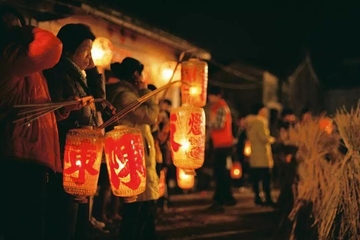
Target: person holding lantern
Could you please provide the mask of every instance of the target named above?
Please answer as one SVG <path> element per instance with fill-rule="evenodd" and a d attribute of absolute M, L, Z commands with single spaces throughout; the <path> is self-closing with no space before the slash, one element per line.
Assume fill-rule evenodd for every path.
<path fill-rule="evenodd" d="M 145 146 L 146 182 L 145 191 L 137 196 L 136 201 L 129 203 L 124 199 L 122 218 L 122 222 L 120 228 L 120 239 L 156 239 L 155 221 L 156 209 L 156 200 L 158 199 L 159 187 L 159 181 L 156 169 L 155 149 L 154 140 L 152 135 L 150 126 L 156 123 L 159 112 L 159 108 L 153 97 L 115 123 L 118 125 L 123 125 L 138 128 L 141 130 Z M 142 96 L 151 92 L 143 80 L 142 73 L 144 68 L 143 64 L 134 58 L 127 57 L 120 63 L 112 63 L 111 68 L 112 72 L 122 81 L 112 84 L 108 84 L 106 89 L 108 100 L 113 104 L 116 109 L 120 110 L 137 101 Z"/>
<path fill-rule="evenodd" d="M 61 41 L 63 45 L 62 55 L 60 61 L 52 68 L 43 72 L 47 80 L 51 97 L 56 101 L 61 101 L 73 96 L 80 98 L 93 98 L 93 96 L 100 98 L 104 98 L 104 91 L 102 81 L 102 77 L 97 70 L 93 62 L 91 54 L 92 44 L 95 39 L 95 36 L 87 25 L 83 24 L 67 24 L 60 29 L 57 36 Z M 57 174 L 54 178 L 52 189 L 53 191 L 50 197 L 54 199 L 54 204 L 50 207 L 49 218 L 50 223 L 48 230 L 49 235 L 57 234 L 57 237 L 47 236 L 52 239 L 85 239 L 89 223 L 89 203 L 86 197 L 73 196 L 64 192 L 63 185 L 63 174 Z M 102 106 L 92 103 L 83 108 L 70 113 L 67 119 L 58 122 L 60 148 L 62 161 L 64 161 L 65 142 L 67 134 L 71 129 L 82 128 L 93 128 L 99 125 L 100 121 L 98 111 L 102 111 Z"/>
<path fill-rule="evenodd" d="M 8 110 L 6 116 L 1 119 L 0 135 L 1 139 L 0 162 L 1 189 L 7 196 L 1 197 L 0 204 L 0 234 L 7 239 L 44 239 L 44 228 L 46 220 L 46 206 L 49 201 L 46 197 L 48 192 L 49 178 L 53 173 L 62 171 L 59 147 L 57 126 L 56 121 L 67 118 L 70 112 L 81 108 L 85 103 L 80 100 L 75 104 L 61 108 L 55 112 L 48 113 L 25 126 L 22 122 L 12 123 L 15 118 L 12 107 L 17 104 L 50 103 L 51 101 L 46 81 L 41 71 L 53 67 L 60 59 L 63 43 L 50 32 L 31 26 L 25 26 L 25 21 L 17 10 L 7 6 L 0 6 L 0 30 L 2 37 L 0 41 L 0 48 L 2 52 L 0 59 L 0 79 L 2 87 L 0 91 L 0 109 Z"/>
<path fill-rule="evenodd" d="M 208 98 L 210 105 L 208 117 L 209 115 L 209 120 L 206 127 L 208 127 L 213 148 L 213 168 L 216 187 L 213 199 L 214 203 L 210 206 L 210 210 L 223 210 L 223 205 L 231 206 L 237 203 L 236 199 L 232 196 L 230 171 L 227 168 L 227 161 L 232 155 L 234 142 L 234 137 L 232 131 L 232 118 L 230 109 L 225 101 L 222 97 L 222 88 L 212 86 L 208 88 Z"/>

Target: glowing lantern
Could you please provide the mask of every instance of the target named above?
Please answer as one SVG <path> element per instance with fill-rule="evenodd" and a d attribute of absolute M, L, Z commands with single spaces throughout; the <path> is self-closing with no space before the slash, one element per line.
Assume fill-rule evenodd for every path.
<path fill-rule="evenodd" d="M 103 137 L 100 131 L 89 129 L 72 129 L 67 134 L 64 155 L 63 185 L 66 192 L 72 195 L 79 196 L 90 196 L 96 193 L 99 174 L 102 157 L 103 143 Z"/>
<path fill-rule="evenodd" d="M 249 157 L 251 154 L 251 146 L 250 141 L 246 140 L 245 142 L 244 151 L 244 156 Z"/>
<path fill-rule="evenodd" d="M 180 188 L 185 190 L 193 188 L 195 180 L 195 175 L 193 174 L 187 174 L 186 171 L 183 170 L 185 169 L 177 168 L 177 181 L 178 185 Z"/>
<path fill-rule="evenodd" d="M 242 176 L 242 167 L 240 163 L 241 162 L 235 161 L 237 162 L 234 162 L 231 168 L 230 172 L 231 178 L 236 179 L 240 179 Z"/>
<path fill-rule="evenodd" d="M 181 75 L 182 81 L 183 81 L 189 84 L 182 84 L 181 89 L 181 94 L 183 103 L 191 104 L 198 107 L 202 107 L 206 105 L 207 92 L 208 78 L 208 66 L 206 62 L 195 59 L 191 59 L 182 63 Z"/>
<path fill-rule="evenodd" d="M 176 167 L 182 168 L 189 173 L 194 172 L 194 169 L 200 168 L 203 164 L 204 160 L 205 142 L 205 114 L 204 109 L 186 104 L 172 110 L 170 116 L 170 142 L 173 162 Z"/>
<path fill-rule="evenodd" d="M 321 117 L 319 121 L 319 125 L 320 129 L 324 130 L 326 133 L 331 134 L 333 130 L 333 122 L 331 118 L 325 117 Z"/>
<path fill-rule="evenodd" d="M 100 38 L 96 38 L 93 44 L 91 52 L 93 60 L 95 65 L 101 67 L 106 67 L 110 65 L 113 55 L 113 53 L 112 48 L 113 50 L 112 44 L 109 39 L 102 37 L 98 37 Z"/>
<path fill-rule="evenodd" d="M 105 149 L 106 159 L 110 182 L 112 191 L 115 196 L 125 197 L 128 202 L 135 201 L 137 197 L 137 195 L 145 191 L 146 179 L 146 170 L 145 163 L 144 146 L 141 131 L 136 128 L 132 128 L 125 126 L 116 126 L 115 129 L 106 134 L 105 145 Z"/>
<path fill-rule="evenodd" d="M 163 196 L 164 196 L 165 192 L 166 183 L 165 182 L 165 171 L 163 168 L 160 172 L 159 185 L 159 198 Z"/>

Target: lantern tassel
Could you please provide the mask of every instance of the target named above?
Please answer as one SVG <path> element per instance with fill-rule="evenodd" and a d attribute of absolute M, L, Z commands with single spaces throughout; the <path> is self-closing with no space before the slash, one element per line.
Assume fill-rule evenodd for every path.
<path fill-rule="evenodd" d="M 142 104 L 160 92 L 170 87 L 174 84 L 180 82 L 182 82 L 182 84 L 189 84 L 181 81 L 182 80 L 176 80 L 178 81 L 173 81 L 141 97 L 136 101 L 135 102 L 130 104 L 123 109 L 112 117 L 107 121 L 98 127 L 99 129 L 103 129 L 109 126 L 117 121 L 121 118 L 123 117 L 130 112 L 134 110 Z"/>

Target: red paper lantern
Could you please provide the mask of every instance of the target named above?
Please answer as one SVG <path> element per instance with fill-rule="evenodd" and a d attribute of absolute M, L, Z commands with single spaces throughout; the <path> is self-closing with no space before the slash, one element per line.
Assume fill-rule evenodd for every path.
<path fill-rule="evenodd" d="M 103 137 L 100 131 L 89 129 L 72 129 L 67 134 L 64 156 L 63 184 L 65 192 L 77 196 L 90 196 L 95 194 L 97 190 L 97 185 L 99 174 L 102 157 L 103 143 Z"/>
<path fill-rule="evenodd" d="M 145 191 L 146 179 L 146 173 L 145 160 L 144 147 L 142 135 L 140 130 L 136 128 L 132 128 L 125 126 L 118 126 L 114 129 L 106 134 L 105 145 L 105 149 L 106 159 L 110 182 L 112 191 L 115 196 L 124 197 L 128 198 L 128 201 L 135 201 L 137 195 Z"/>
<path fill-rule="evenodd" d="M 165 171 L 163 168 L 160 172 L 159 185 L 159 198 L 164 196 L 165 194 L 166 183 L 165 180 Z"/>
<path fill-rule="evenodd" d="M 177 169 L 177 183 L 180 188 L 184 190 L 187 190 L 193 188 L 195 180 L 195 175 L 191 173 L 189 175 L 184 169 L 178 168 Z M 189 172 L 193 172 L 195 171 L 191 171 Z"/>
<path fill-rule="evenodd" d="M 230 173 L 232 179 L 240 179 L 242 176 L 242 167 L 240 163 L 241 162 L 235 161 L 237 162 L 234 162 L 231 168 Z"/>
<path fill-rule="evenodd" d="M 325 117 L 321 117 L 319 120 L 319 125 L 320 129 L 325 131 L 326 133 L 331 134 L 333 130 L 333 122 L 331 118 Z"/>
<path fill-rule="evenodd" d="M 204 160 L 205 142 L 205 114 L 203 109 L 186 104 L 172 110 L 170 116 L 170 142 L 171 146 L 173 163 L 177 167 L 185 169 L 191 169 L 187 172 L 194 172 L 194 169 L 200 168 L 203 164 Z"/>
<path fill-rule="evenodd" d="M 188 84 L 182 84 L 181 88 L 181 92 L 182 102 L 185 103 L 191 104 L 198 107 L 202 107 L 206 105 L 207 94 L 208 76 L 208 66 L 206 62 L 195 59 L 189 59 L 191 60 L 182 62 L 181 75 L 182 81 Z"/>

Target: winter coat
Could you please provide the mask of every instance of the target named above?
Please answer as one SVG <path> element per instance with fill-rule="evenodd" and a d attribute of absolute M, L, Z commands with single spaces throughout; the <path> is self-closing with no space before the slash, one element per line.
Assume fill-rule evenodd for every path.
<path fill-rule="evenodd" d="M 135 127 L 140 129 L 142 133 L 145 146 L 145 151 L 146 155 L 145 159 L 146 165 L 146 189 L 142 194 L 138 195 L 137 201 L 145 201 L 158 199 L 158 192 L 159 180 L 156 172 L 155 145 L 151 130 L 150 125 L 155 124 L 159 113 L 159 108 L 154 99 L 150 99 L 139 107 L 125 116 L 121 119 L 117 121 L 115 125 L 125 125 L 131 127 Z M 150 92 L 147 88 L 139 91 L 130 84 L 123 81 L 122 82 L 106 85 L 107 100 L 119 111 L 135 101 L 140 97 Z"/>
<path fill-rule="evenodd" d="M 78 97 L 80 98 L 93 95 L 87 84 L 87 79 L 96 77 L 101 79 L 101 75 L 96 72 L 91 73 L 87 72 L 87 78 L 85 75 L 70 59 L 65 56 L 62 56 L 59 62 L 53 68 L 43 71 L 48 83 L 50 94 L 53 100 L 58 102 L 67 100 L 71 97 Z M 75 111 L 70 112 L 69 117 L 58 122 L 59 136 L 61 156 L 63 157 L 67 132 L 72 129 L 90 126 L 94 127 L 98 125 L 97 110 L 94 104 L 93 105 L 87 106 Z"/>
<path fill-rule="evenodd" d="M 271 145 L 274 139 L 270 135 L 268 126 L 267 119 L 260 116 L 249 116 L 246 120 L 246 127 L 247 137 L 250 142 L 251 146 L 251 153 L 250 157 L 249 162 L 250 167 L 255 168 L 272 168 L 274 164 L 272 156 Z"/>
<path fill-rule="evenodd" d="M 58 138 L 58 132 L 56 124 L 56 118 L 54 113 L 47 114 L 27 125 L 23 125 L 23 121 L 15 124 L 12 123 L 16 116 L 11 113 L 12 106 L 18 104 L 51 103 L 51 100 L 46 81 L 41 71 L 52 67 L 59 61 L 62 50 L 62 44 L 60 40 L 50 32 L 38 28 L 28 27 L 19 28 L 22 36 L 15 38 L 2 54 L 0 57 L 0 107 L 2 112 L 9 110 L 0 121 L 1 125 L 0 136 L 0 153 L 1 159 L 5 159 L 9 157 L 46 166 L 54 171 L 61 171 L 61 165 Z"/>

